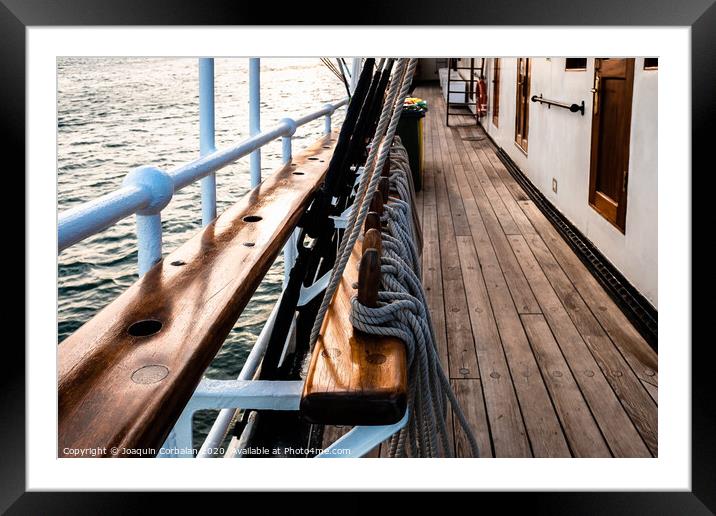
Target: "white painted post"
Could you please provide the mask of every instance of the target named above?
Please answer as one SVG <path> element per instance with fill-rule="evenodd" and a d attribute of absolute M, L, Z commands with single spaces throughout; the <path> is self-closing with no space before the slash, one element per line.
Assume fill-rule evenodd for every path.
<path fill-rule="evenodd" d="M 162 237 L 161 214 L 158 213 L 149 215 L 136 215 L 136 223 L 138 254 L 138 259 L 139 277 L 143 276 L 153 265 L 161 260 L 162 252 Z"/>
<path fill-rule="evenodd" d="M 282 156 L 283 164 L 290 164 L 292 157 L 292 136 L 283 136 L 282 139 Z"/>
<path fill-rule="evenodd" d="M 324 130 L 324 134 L 327 135 L 331 133 L 332 129 L 331 124 L 332 126 L 332 115 L 334 111 L 334 108 L 332 104 L 327 104 L 323 107 L 330 108 L 330 111 L 325 115 Z"/>
<path fill-rule="evenodd" d="M 214 95 L 214 58 L 199 58 L 199 100 L 200 122 L 200 155 L 204 156 L 215 152 L 215 118 Z M 212 173 L 201 179 L 202 225 L 206 227 L 216 216 L 216 182 L 215 173 Z"/>
<path fill-rule="evenodd" d="M 291 268 L 295 262 L 296 258 L 296 240 L 298 233 L 298 229 L 295 229 L 292 233 L 284 247 L 283 251 L 284 259 L 284 272 L 283 289 L 287 286 Z M 289 129 L 287 134 L 282 137 L 282 160 L 285 165 L 289 165 L 292 160 L 292 137 L 297 128 L 296 122 L 292 119 L 286 118 L 280 121 L 287 125 Z"/>
<path fill-rule="evenodd" d="M 137 211 L 136 222 L 138 244 L 138 264 L 140 278 L 155 264 L 162 259 L 162 238 L 161 211 L 170 201 L 174 192 L 174 183 L 172 178 L 167 172 L 151 166 L 142 166 L 131 171 L 125 178 L 123 182 L 124 185 L 131 185 L 144 191 L 148 200 L 143 208 Z"/>
<path fill-rule="evenodd" d="M 253 136 L 260 132 L 260 58 L 249 58 L 249 115 L 250 135 Z M 251 188 L 257 186 L 261 181 L 261 150 L 257 149 L 250 154 L 250 162 Z"/>

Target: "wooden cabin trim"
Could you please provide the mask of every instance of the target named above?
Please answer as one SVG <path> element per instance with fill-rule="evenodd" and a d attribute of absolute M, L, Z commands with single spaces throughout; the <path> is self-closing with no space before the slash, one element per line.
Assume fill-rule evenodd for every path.
<path fill-rule="evenodd" d="M 338 134 L 331 134 L 294 157 L 292 164 L 280 168 L 182 246 L 167 256 L 132 286 L 64 341 L 58 349 L 58 457 L 65 448 L 106 448 L 106 455 L 121 455 L 122 448 L 160 448 L 213 358 L 293 230 L 325 175 Z M 160 321 L 162 330 L 147 336 L 134 336 L 129 333 L 131 324 L 148 320 Z M 139 330 L 152 330 L 151 324 L 147 324 Z M 263 219 L 251 222 L 255 215 Z M 116 446 L 121 452 L 111 453 Z"/>

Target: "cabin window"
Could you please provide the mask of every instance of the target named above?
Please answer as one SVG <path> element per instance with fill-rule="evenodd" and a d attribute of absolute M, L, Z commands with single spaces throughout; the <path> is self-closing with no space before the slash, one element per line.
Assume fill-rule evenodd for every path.
<path fill-rule="evenodd" d="M 586 71 L 587 65 L 587 58 L 565 58 L 565 70 L 570 71 Z"/>
<path fill-rule="evenodd" d="M 515 136 L 515 142 L 523 151 L 527 152 L 529 121 L 530 75 L 531 62 L 530 58 L 517 58 L 516 109 Z"/>
<path fill-rule="evenodd" d="M 492 121 L 494 126 L 497 127 L 499 126 L 499 105 L 500 83 L 500 59 L 496 58 L 494 61 L 493 93 L 493 108 Z"/>
<path fill-rule="evenodd" d="M 647 70 L 657 70 L 658 68 L 658 58 L 645 58 L 644 61 L 644 69 Z"/>

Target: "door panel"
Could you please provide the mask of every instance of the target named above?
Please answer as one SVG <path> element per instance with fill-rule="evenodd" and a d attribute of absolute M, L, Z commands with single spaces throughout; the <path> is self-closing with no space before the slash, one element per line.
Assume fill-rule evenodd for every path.
<path fill-rule="evenodd" d="M 623 232 L 625 231 L 628 168 L 634 64 L 634 58 L 612 59 L 595 59 L 595 75 L 593 93 L 592 138 L 590 177 L 589 203 L 608 220 Z"/>
<path fill-rule="evenodd" d="M 529 113 L 530 75 L 531 62 L 529 58 L 518 58 L 517 63 L 516 111 L 515 132 L 515 143 L 526 152 L 528 143 Z"/>

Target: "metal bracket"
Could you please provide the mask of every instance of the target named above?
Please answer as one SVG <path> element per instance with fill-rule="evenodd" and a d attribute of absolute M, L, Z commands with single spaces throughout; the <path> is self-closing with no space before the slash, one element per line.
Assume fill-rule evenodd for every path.
<path fill-rule="evenodd" d="M 347 225 L 348 218 L 349 218 L 352 210 L 352 206 L 347 208 L 338 216 L 332 216 L 329 218 L 333 219 L 334 228 L 339 229 L 345 229 Z"/>
<path fill-rule="evenodd" d="M 381 443 L 403 428 L 408 422 L 408 412 L 407 409 L 402 419 L 398 422 L 391 425 L 377 426 L 357 426 L 347 433 L 321 452 L 316 458 L 358 458 L 364 456 Z"/>
<path fill-rule="evenodd" d="M 300 293 L 297 305 L 299 307 L 304 306 L 326 289 L 330 281 L 332 270 L 331 269 L 309 287 L 302 287 Z"/>
<path fill-rule="evenodd" d="M 204 378 L 196 389 L 159 453 L 158 458 L 173 458 L 178 457 L 193 458 L 192 439 L 192 421 L 193 415 L 197 410 L 214 409 L 231 409 L 276 410 L 295 411 L 299 410 L 304 381 L 233 380 L 219 380 Z"/>

